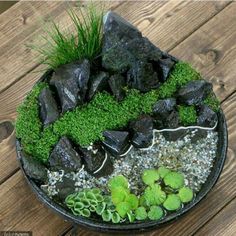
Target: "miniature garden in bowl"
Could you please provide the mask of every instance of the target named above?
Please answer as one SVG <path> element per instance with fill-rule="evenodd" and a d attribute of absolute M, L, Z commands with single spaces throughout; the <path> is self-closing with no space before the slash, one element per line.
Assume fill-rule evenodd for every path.
<path fill-rule="evenodd" d="M 79 225 L 105 232 L 129 232 L 155 229 L 178 218 L 198 203 L 212 189 L 222 170 L 226 156 L 227 142 L 227 129 L 225 119 L 217 99 L 212 89 L 212 84 L 203 79 L 199 73 L 189 64 L 179 60 L 157 48 L 135 27 L 115 13 L 110 11 L 104 15 L 91 8 L 87 13 L 83 13 L 83 21 L 73 9 L 68 12 L 75 27 L 76 34 L 62 33 L 57 25 L 53 23 L 53 30 L 48 32 L 47 43 L 42 47 L 35 48 L 44 56 L 43 61 L 50 67 L 35 85 L 19 108 L 16 126 L 16 140 L 17 155 L 24 174 L 33 190 L 44 203 L 68 220 Z"/>

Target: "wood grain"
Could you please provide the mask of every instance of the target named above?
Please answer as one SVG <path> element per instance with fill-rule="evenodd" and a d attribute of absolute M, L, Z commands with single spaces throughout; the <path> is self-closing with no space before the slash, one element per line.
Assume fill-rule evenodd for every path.
<path fill-rule="evenodd" d="M 19 170 L 17 173 L 1 185 L 0 198 L 0 230 L 7 231 L 32 231 L 34 236 L 40 236 L 44 235 L 53 236 L 58 235 L 63 232 L 64 228 L 69 226 L 69 224 L 63 221 L 62 218 L 57 215 L 50 210 L 39 201 L 27 185 L 21 172 Z"/>
<path fill-rule="evenodd" d="M 115 9 L 115 10 L 143 31 L 144 35 L 149 37 L 152 41 L 165 50 L 172 48 L 221 10 L 229 3 L 227 2 L 186 2 L 175 1 L 165 2 L 149 2 L 144 1 L 135 3 L 135 8 L 133 2 L 127 2 L 122 4 Z M 37 16 L 40 15 L 34 6 L 35 2 L 29 3 L 34 11 L 36 15 L 29 15 L 29 17 L 24 13 L 25 6 L 25 2 L 22 2 L 17 5 L 20 9 L 18 15 L 19 28 L 23 27 L 24 30 L 20 33 L 16 29 L 16 36 L 12 31 L 5 37 L 13 39 L 8 41 L 0 47 L 0 92 L 9 87 L 13 82 L 18 80 L 29 71 L 37 66 L 36 54 L 29 48 L 24 45 L 29 44 L 37 44 L 38 40 L 38 35 L 43 33 L 41 27 L 39 27 L 40 23 L 44 18 L 48 18 L 49 14 L 58 23 L 69 28 L 71 26 L 67 14 L 63 11 L 66 7 L 62 4 L 53 4 L 51 7 L 51 2 L 47 3 L 50 5 L 44 5 L 44 3 L 40 2 L 41 11 L 47 12 L 46 17 L 42 14 L 42 20 L 37 20 Z M 0 22 L 4 22 L 6 16 L 0 16 Z M 27 16 L 27 20 L 23 20 L 21 19 Z M 191 18 L 191 24 L 187 19 Z M 110 4 L 105 7 L 110 8 Z"/>
<path fill-rule="evenodd" d="M 236 70 L 235 66 L 236 62 L 236 40 L 235 42 L 236 34 L 236 3 L 233 2 L 207 23 L 196 31 L 187 39 L 175 48 L 171 53 L 184 60 L 186 60 L 192 63 L 194 67 L 201 71 L 205 78 L 206 78 L 212 82 L 216 93 L 221 100 L 225 98 L 235 90 L 235 78 Z"/>
<path fill-rule="evenodd" d="M 235 236 L 236 232 L 236 198 L 233 200 L 208 223 L 196 233 L 196 236 L 200 236 L 204 235 L 211 236 Z"/>

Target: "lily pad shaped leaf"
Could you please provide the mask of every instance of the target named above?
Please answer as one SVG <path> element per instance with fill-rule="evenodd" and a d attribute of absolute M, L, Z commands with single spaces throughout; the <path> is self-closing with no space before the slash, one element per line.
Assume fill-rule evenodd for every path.
<path fill-rule="evenodd" d="M 125 200 L 126 203 L 127 201 L 130 205 L 132 210 L 133 210 L 137 209 L 139 204 L 139 200 L 137 196 L 133 194 L 129 194 L 129 196 L 128 194 Z"/>
<path fill-rule="evenodd" d="M 116 209 L 119 215 L 123 218 L 125 217 L 127 213 L 131 210 L 131 205 L 127 202 L 123 202 L 119 203 L 116 207 Z"/>
<path fill-rule="evenodd" d="M 137 220 L 145 220 L 147 218 L 147 214 L 146 209 L 145 207 L 138 207 L 135 211 L 135 215 Z"/>
<path fill-rule="evenodd" d="M 108 185 L 109 190 L 111 191 L 118 187 L 122 187 L 126 189 L 128 189 L 128 183 L 127 179 L 123 176 L 121 175 L 117 175 L 119 176 L 116 176 L 113 178 L 109 180 Z"/>
<path fill-rule="evenodd" d="M 120 203 L 121 202 L 125 201 L 126 197 L 129 195 L 129 191 L 123 187 L 121 186 L 119 187 L 113 188 L 112 193 L 111 191 L 111 196 L 113 204 L 116 205 Z"/>
<path fill-rule="evenodd" d="M 158 220 L 162 218 L 164 214 L 163 209 L 161 207 L 157 206 L 152 206 L 151 205 L 150 210 L 148 213 L 148 218 L 151 220 Z"/>
<path fill-rule="evenodd" d="M 150 185 L 154 184 L 160 177 L 157 171 L 158 170 L 153 169 L 149 169 L 151 170 L 145 170 L 142 175 L 142 179 L 145 184 Z"/>
<path fill-rule="evenodd" d="M 167 174 L 171 172 L 170 170 L 162 166 L 160 166 L 157 171 L 161 178 L 163 179 Z"/>
<path fill-rule="evenodd" d="M 167 210 L 172 211 L 178 210 L 181 206 L 181 201 L 178 195 L 174 194 L 169 194 L 167 197 L 166 201 L 163 204 L 163 205 Z"/>
<path fill-rule="evenodd" d="M 165 185 L 166 185 L 174 189 L 178 189 L 184 186 L 184 177 L 182 173 L 175 172 L 171 172 L 169 173 L 164 177 L 164 181 Z"/>
<path fill-rule="evenodd" d="M 184 203 L 190 202 L 193 198 L 193 193 L 192 189 L 191 189 L 188 187 L 184 187 L 180 189 L 178 195 L 179 196 L 181 201 Z"/>

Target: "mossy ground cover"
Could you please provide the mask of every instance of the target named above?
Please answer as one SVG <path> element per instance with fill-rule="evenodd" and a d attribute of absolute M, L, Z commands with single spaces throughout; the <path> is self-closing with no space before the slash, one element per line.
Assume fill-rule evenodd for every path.
<path fill-rule="evenodd" d="M 124 127 L 132 120 L 138 118 L 139 115 L 144 114 L 151 114 L 153 106 L 157 100 L 173 96 L 178 89 L 189 81 L 199 79 L 200 76 L 189 64 L 181 62 L 176 64 L 167 81 L 158 89 L 145 93 L 141 93 L 136 90 L 129 90 L 125 99 L 121 102 L 117 102 L 113 96 L 105 92 L 98 93 L 90 103 L 78 107 L 74 110 L 66 113 L 62 116 L 53 124 L 43 129 L 39 116 L 38 96 L 40 92 L 47 84 L 45 83 L 40 83 L 34 87 L 24 102 L 20 107 L 18 111 L 18 118 L 16 124 L 16 135 L 21 141 L 24 151 L 43 162 L 47 162 L 51 150 L 61 136 L 66 135 L 77 144 L 82 146 L 86 146 L 95 141 L 102 140 L 102 132 L 108 129 L 115 129 Z"/>

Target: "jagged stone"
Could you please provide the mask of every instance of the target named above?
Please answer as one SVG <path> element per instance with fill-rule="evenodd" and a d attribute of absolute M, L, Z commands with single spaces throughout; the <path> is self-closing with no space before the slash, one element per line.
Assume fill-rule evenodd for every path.
<path fill-rule="evenodd" d="M 161 82 L 165 82 L 167 79 L 171 70 L 175 64 L 175 62 L 170 58 L 163 58 L 158 61 L 159 68 L 158 72 L 160 73 L 158 74 L 161 81 Z"/>
<path fill-rule="evenodd" d="M 178 100 L 182 103 L 189 105 L 198 105 L 202 103 L 203 101 L 212 90 L 212 84 L 204 80 L 194 80 L 196 81 L 191 81 L 181 88 L 179 90 L 177 96 Z"/>
<path fill-rule="evenodd" d="M 57 104 L 49 88 L 44 88 L 41 92 L 39 96 L 40 115 L 43 125 L 46 126 L 54 122 L 58 119 L 59 115 Z"/>
<path fill-rule="evenodd" d="M 109 81 L 109 85 L 112 92 L 114 96 L 118 101 L 122 101 L 125 96 L 125 94 L 124 87 L 126 86 L 126 82 L 124 77 L 121 75 L 117 74 L 110 76 L 108 83 Z"/>
<path fill-rule="evenodd" d="M 198 115 L 197 122 L 198 125 L 201 126 L 210 127 L 214 127 L 215 123 L 216 124 L 218 117 L 217 119 L 217 114 L 211 109 L 206 105 L 202 105 L 200 108 Z"/>
<path fill-rule="evenodd" d="M 135 121 L 133 121 L 130 123 L 130 127 L 132 135 L 132 139 L 131 140 L 133 145 L 138 148 L 146 148 L 152 144 L 153 136 L 153 119 L 149 116 L 142 116 L 140 118 Z"/>
<path fill-rule="evenodd" d="M 108 88 L 108 84 L 109 74 L 105 72 L 100 72 L 100 73 L 92 77 L 90 81 L 89 85 L 88 100 L 91 100 L 94 95 L 98 92 L 104 90 Z"/>
<path fill-rule="evenodd" d="M 134 63 L 133 62 L 132 68 L 128 71 L 127 78 L 127 82 L 130 87 L 133 88 L 140 90 L 142 92 L 147 92 L 151 90 L 151 89 L 155 89 L 158 88 L 160 84 L 158 78 L 157 74 L 153 69 L 153 67 L 151 63 L 147 63 L 142 61 L 138 61 Z"/>
<path fill-rule="evenodd" d="M 39 162 L 32 157 L 27 155 L 26 153 L 22 152 L 21 153 L 21 158 L 24 170 L 27 175 L 28 176 L 33 179 L 39 182 L 40 183 L 45 183 L 47 179 L 47 168 Z"/>
<path fill-rule="evenodd" d="M 81 167 L 81 159 L 80 155 L 76 152 L 71 143 L 67 137 L 62 137 L 56 145 L 53 150 L 49 158 L 49 164 L 52 170 L 57 170 L 74 171 L 78 171 Z"/>
<path fill-rule="evenodd" d="M 130 145 L 129 142 L 129 133 L 125 131 L 120 131 L 108 130 L 103 132 L 104 139 L 103 144 L 106 150 L 112 154 L 112 155 L 117 156 L 121 155 L 127 151 Z"/>
<path fill-rule="evenodd" d="M 92 175 L 96 177 L 108 176 L 109 175 L 113 172 L 113 164 L 109 156 L 106 154 L 104 149 L 99 145 L 93 145 L 86 148 L 80 148 L 81 156 L 85 165 L 85 170 Z"/>

